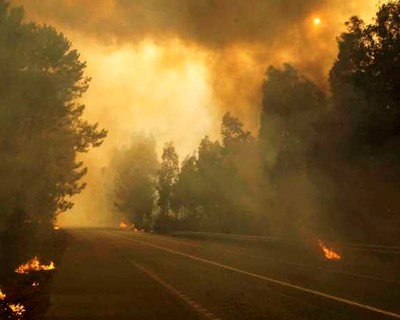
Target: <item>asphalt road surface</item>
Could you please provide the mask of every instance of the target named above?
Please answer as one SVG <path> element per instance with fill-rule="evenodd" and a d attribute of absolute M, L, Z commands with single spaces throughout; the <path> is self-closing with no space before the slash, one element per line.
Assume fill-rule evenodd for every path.
<path fill-rule="evenodd" d="M 51 307 L 48 311 L 46 319 L 191 319 L 311 319 L 322 320 L 359 319 L 400 319 L 400 251 L 375 248 L 338 247 L 343 258 L 339 261 L 327 261 L 317 245 L 289 243 L 277 241 L 238 241 L 219 239 L 205 239 L 163 236 L 118 230 L 75 229 L 66 231 L 70 234 L 70 243 L 57 270 L 51 288 Z"/>

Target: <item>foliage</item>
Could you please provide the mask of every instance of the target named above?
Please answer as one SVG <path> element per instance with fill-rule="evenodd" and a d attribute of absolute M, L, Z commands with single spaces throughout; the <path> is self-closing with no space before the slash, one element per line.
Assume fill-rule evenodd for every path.
<path fill-rule="evenodd" d="M 283 170 L 304 167 L 309 160 L 312 153 L 317 142 L 318 133 L 316 129 L 317 122 L 320 120 L 327 107 L 327 100 L 324 93 L 311 81 L 304 77 L 300 76 L 292 66 L 285 64 L 283 69 L 278 69 L 272 66 L 268 68 L 263 87 L 263 109 L 261 114 L 260 133 L 260 139 L 265 151 L 265 156 L 268 161 L 269 166 L 277 166 Z"/>
<path fill-rule="evenodd" d="M 85 63 L 80 60 L 79 53 L 71 47 L 71 43 L 62 34 L 57 32 L 53 27 L 24 22 L 24 11 L 21 7 L 11 8 L 7 2 L 1 0 L 0 5 L 0 165 L 0 230 L 6 228 L 15 229 L 27 222 L 34 224 L 50 224 L 57 214 L 72 207 L 71 197 L 84 189 L 85 184 L 80 181 L 87 171 L 82 162 L 76 160 L 77 155 L 101 144 L 106 135 L 106 130 L 98 130 L 98 125 L 89 123 L 82 118 L 84 106 L 77 101 L 88 88 L 90 78 L 84 77 Z"/>
<path fill-rule="evenodd" d="M 330 74 L 330 80 L 332 85 L 334 106 L 346 129 L 349 140 L 349 151 L 360 154 L 381 152 L 399 145 L 400 123 L 400 2 L 399 0 L 381 4 L 373 23 L 367 24 L 357 17 L 352 17 L 347 23 L 347 32 L 343 33 L 339 39 L 339 54 Z"/>
<path fill-rule="evenodd" d="M 262 108 L 258 138 L 245 130 L 241 121 L 227 112 L 222 119 L 220 139 L 215 141 L 206 136 L 201 141 L 196 151 L 185 159 L 179 168 L 178 156 L 171 142 L 164 147 L 157 185 L 159 214 L 156 218 L 156 231 L 164 232 L 178 229 L 224 232 L 272 234 L 288 237 L 302 237 L 315 238 L 322 233 L 329 237 L 346 238 L 361 241 L 380 238 L 376 242 L 392 241 L 400 225 L 398 200 L 400 168 L 399 164 L 400 94 L 400 0 L 393 0 L 381 5 L 373 23 L 367 24 L 355 16 L 347 24 L 348 30 L 338 38 L 339 53 L 330 73 L 331 97 L 323 92 L 314 82 L 299 74 L 295 68 L 285 63 L 282 68 L 268 67 L 262 89 Z"/>
<path fill-rule="evenodd" d="M 130 222 L 135 224 L 136 228 L 143 229 L 141 228 L 149 229 L 152 217 L 153 208 L 156 194 L 155 187 L 159 165 L 155 148 L 155 142 L 153 138 L 142 135 L 135 135 L 130 146 L 125 149 L 119 150 L 113 160 L 112 167 L 115 173 L 114 203 L 116 207 Z"/>

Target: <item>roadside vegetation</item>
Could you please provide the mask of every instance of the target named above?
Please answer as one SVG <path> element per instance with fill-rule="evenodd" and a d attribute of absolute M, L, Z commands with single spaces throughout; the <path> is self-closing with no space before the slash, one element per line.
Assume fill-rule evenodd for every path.
<path fill-rule="evenodd" d="M 391 1 L 380 6 L 372 23 L 368 24 L 354 16 L 346 24 L 348 30 L 337 39 L 339 52 L 329 75 L 331 93 L 326 93 L 310 80 L 299 74 L 293 66 L 285 64 L 281 67 L 268 67 L 262 89 L 263 97 L 259 131 L 255 136 L 245 129 L 240 119 L 229 113 L 222 118 L 220 139 L 214 141 L 205 136 L 193 153 L 179 160 L 172 141 L 166 144 L 157 171 L 156 143 L 147 137 L 133 140 L 132 147 L 118 156 L 125 159 L 115 169 L 120 172 L 125 172 L 129 163 L 128 173 L 120 174 L 116 182 L 115 202 L 125 216 L 127 222 L 135 224 L 136 228 L 161 232 L 182 230 L 262 234 L 292 237 L 317 237 L 320 233 L 331 239 L 388 243 L 399 243 L 398 231 L 400 226 L 399 178 L 400 116 L 400 20 L 400 1 Z M 133 151 L 141 143 L 147 146 L 140 157 Z"/>
<path fill-rule="evenodd" d="M 16 267 L 38 255 L 43 260 L 58 261 L 59 257 L 57 253 L 65 247 L 65 238 L 54 230 L 56 215 L 71 208 L 73 204 L 71 197 L 81 192 L 86 185 L 81 181 L 87 170 L 82 162 L 77 161 L 77 155 L 100 145 L 106 136 L 106 131 L 98 128 L 98 124 L 91 124 L 83 118 L 84 106 L 77 101 L 88 90 L 89 80 L 84 74 L 86 64 L 80 60 L 79 54 L 65 37 L 50 26 L 24 21 L 24 10 L 20 7 L 11 7 L 7 1 L 0 1 L 0 213 L 0 289 L 5 297 L 1 302 L 0 318 L 21 318 L 26 316 L 30 319 L 39 319 L 46 299 L 42 296 L 46 289 L 47 276 L 23 277 L 15 273 Z M 34 309 L 30 308 L 35 300 L 41 302 Z M 22 305 L 25 309 L 15 307 L 13 311 L 11 306 Z M 35 281 L 41 285 L 31 287 Z M 27 299 L 31 305 L 23 305 Z"/>

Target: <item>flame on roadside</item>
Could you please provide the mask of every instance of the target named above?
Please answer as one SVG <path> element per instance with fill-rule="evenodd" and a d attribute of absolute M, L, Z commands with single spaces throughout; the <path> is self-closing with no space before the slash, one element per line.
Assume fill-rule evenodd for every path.
<path fill-rule="evenodd" d="M 325 244 L 320 240 L 318 240 L 319 247 L 321 248 L 324 253 L 326 259 L 331 260 L 339 260 L 341 259 L 341 255 L 340 254 L 325 246 Z"/>
<path fill-rule="evenodd" d="M 26 263 L 19 266 L 15 271 L 16 273 L 23 274 L 27 274 L 31 271 L 45 271 L 54 270 L 55 266 L 53 262 L 52 263 L 51 261 L 49 265 L 44 265 L 40 264 L 38 257 L 36 257 Z"/>
<path fill-rule="evenodd" d="M 128 226 L 126 223 L 122 222 L 119 224 L 119 226 L 121 229 L 125 229 L 129 227 Z"/>
<path fill-rule="evenodd" d="M 26 311 L 24 306 L 21 304 L 9 304 L 8 306 L 11 311 L 12 312 L 14 316 L 21 317 L 25 312 Z"/>
<path fill-rule="evenodd" d="M 0 301 L 1 301 L 5 300 L 6 296 L 6 294 L 4 294 L 0 289 Z"/>

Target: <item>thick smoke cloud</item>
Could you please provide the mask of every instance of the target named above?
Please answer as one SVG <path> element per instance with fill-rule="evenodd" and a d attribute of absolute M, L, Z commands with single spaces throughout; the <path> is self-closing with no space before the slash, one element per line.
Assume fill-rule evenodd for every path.
<path fill-rule="evenodd" d="M 153 134 L 159 143 L 159 149 L 165 141 L 174 140 L 178 150 L 182 157 L 194 150 L 202 137 L 206 134 L 217 137 L 222 114 L 229 110 L 239 117 L 254 134 L 258 131 L 261 102 L 261 86 L 266 68 L 271 64 L 280 65 L 285 62 L 293 64 L 299 71 L 318 83 L 325 91 L 329 91 L 327 75 L 337 52 L 336 38 L 344 28 L 343 22 L 353 15 L 359 15 L 368 20 L 376 9 L 377 0 L 249 0 L 45 0 L 15 0 L 11 3 L 24 5 L 29 19 L 53 25 L 70 39 L 88 63 L 88 75 L 93 78 L 89 92 L 84 98 L 87 108 L 87 117 L 91 120 L 98 121 L 109 130 L 109 137 L 103 147 L 84 158 L 89 165 L 88 188 L 77 201 L 76 211 L 94 212 L 102 201 L 96 199 L 102 191 L 90 186 L 99 184 L 103 167 L 107 166 L 112 151 L 130 141 L 131 132 L 143 130 Z M 313 18 L 321 17 L 321 25 L 313 25 Z M 78 222 L 81 218 L 74 212 L 71 217 L 75 216 Z"/>
<path fill-rule="evenodd" d="M 352 15 L 365 15 L 369 18 L 378 1 L 364 0 L 341 1 L 337 0 L 253 0 L 249 1 L 237 0 L 98 0 L 57 0 L 17 0 L 25 5 L 31 17 L 42 22 L 54 24 L 62 29 L 95 39 L 101 43 L 119 46 L 128 43 L 135 45 L 149 38 L 162 46 L 176 38 L 187 46 L 208 52 L 209 58 L 208 65 L 211 70 L 211 80 L 217 104 L 224 105 L 230 104 L 229 108 L 236 110 L 253 129 L 257 128 L 258 118 L 259 86 L 266 67 L 270 64 L 292 63 L 302 72 L 317 82 L 327 90 L 327 73 L 336 53 L 335 39 L 343 28 L 343 22 Z M 318 26 L 313 25 L 312 20 L 317 16 L 321 17 L 322 23 Z"/>
<path fill-rule="evenodd" d="M 146 37 L 156 38 L 169 37 L 178 37 L 193 42 L 213 47 L 227 46 L 233 43 L 247 43 L 272 41 L 287 31 L 289 26 L 295 27 L 311 14 L 322 10 L 328 2 L 319 0 L 254 0 L 250 1 L 234 0 L 191 0 L 187 1 L 173 0 L 104 0 L 93 1 L 89 0 L 80 1 L 76 0 L 62 1 L 45 0 L 37 1 L 24 0 L 36 16 L 48 21 L 53 21 L 68 27 L 93 34 L 103 39 L 107 37 L 127 40 L 131 41 L 140 40 Z"/>

